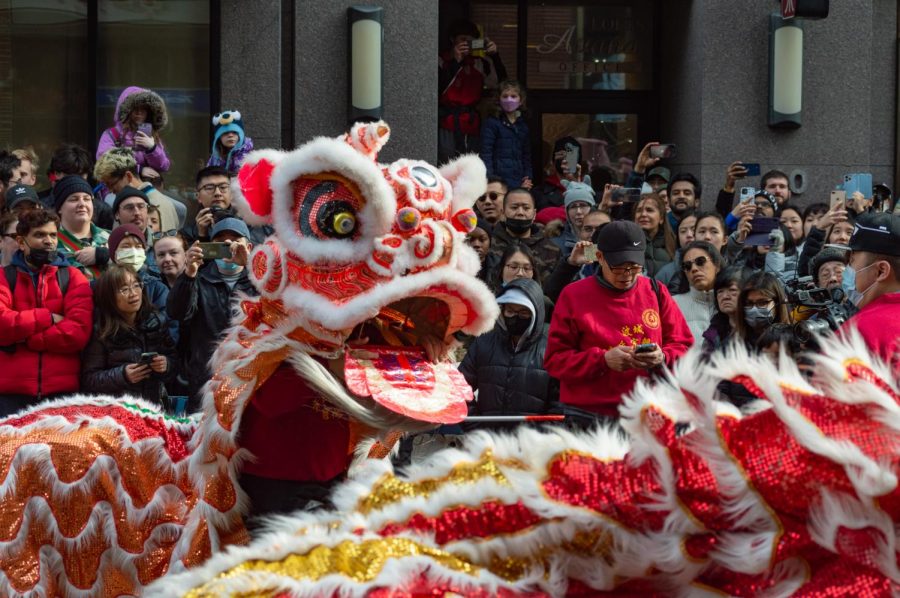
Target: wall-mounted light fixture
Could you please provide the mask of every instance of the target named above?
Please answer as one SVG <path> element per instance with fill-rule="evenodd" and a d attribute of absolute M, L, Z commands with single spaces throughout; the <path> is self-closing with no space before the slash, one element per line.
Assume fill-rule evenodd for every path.
<path fill-rule="evenodd" d="M 375 121 L 381 119 L 383 114 L 383 8 L 374 6 L 353 6 L 348 8 L 349 71 L 348 76 L 349 83 L 348 104 L 349 120 L 351 124 L 360 121 Z"/>
<path fill-rule="evenodd" d="M 780 14 L 774 14 L 770 16 L 769 41 L 769 110 L 768 123 L 770 127 L 796 128 L 801 126 L 803 64 L 803 32 L 802 22 L 796 18 L 784 20 Z"/>

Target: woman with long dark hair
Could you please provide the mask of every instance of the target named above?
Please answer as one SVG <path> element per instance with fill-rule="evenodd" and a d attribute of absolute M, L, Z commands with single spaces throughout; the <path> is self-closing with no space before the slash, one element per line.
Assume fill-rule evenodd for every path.
<path fill-rule="evenodd" d="M 762 272 L 756 272 L 748 277 L 742 287 L 738 298 L 735 322 L 735 336 L 745 342 L 750 349 L 754 348 L 760 334 L 769 326 L 776 323 L 786 324 L 790 322 L 786 295 L 782 284 L 776 276 L 770 273 Z"/>
<path fill-rule="evenodd" d="M 130 267 L 111 264 L 97 281 L 94 291 L 96 321 L 92 338 L 85 351 L 82 362 L 82 390 L 86 392 L 116 395 L 130 394 L 160 405 L 172 412 L 164 384 L 176 375 L 174 345 L 168 330 L 166 316 L 151 305 L 139 279 Z"/>

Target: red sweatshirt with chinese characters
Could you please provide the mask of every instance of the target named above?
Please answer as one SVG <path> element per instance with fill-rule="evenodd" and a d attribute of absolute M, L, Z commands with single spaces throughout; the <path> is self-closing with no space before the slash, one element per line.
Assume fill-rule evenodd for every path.
<path fill-rule="evenodd" d="M 636 345 L 655 342 L 663 351 L 666 365 L 670 366 L 687 351 L 693 342 L 692 334 L 681 312 L 664 285 L 659 285 L 659 296 L 655 293 L 649 278 L 640 276 L 632 288 L 622 292 L 604 287 L 595 276 L 566 285 L 555 306 L 550 328 L 544 364 L 545 370 L 560 381 L 562 402 L 602 415 L 615 415 L 623 397 L 633 389 L 638 378 L 649 375 L 646 370 L 613 371 L 607 366 L 604 356 L 607 351 L 619 345 Z"/>

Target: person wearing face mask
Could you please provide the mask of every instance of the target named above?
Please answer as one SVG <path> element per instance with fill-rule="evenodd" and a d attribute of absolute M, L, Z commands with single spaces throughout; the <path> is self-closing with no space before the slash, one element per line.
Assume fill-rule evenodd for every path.
<path fill-rule="evenodd" d="M 10 415 L 48 398 L 79 391 L 80 354 L 90 338 L 92 321 L 93 300 L 89 282 L 78 269 L 70 266 L 64 256 L 57 251 L 58 217 L 50 211 L 31 210 L 20 214 L 16 230 L 19 249 L 0 277 L 0 417 Z"/>
<path fill-rule="evenodd" d="M 532 182 L 531 146 L 529 128 L 523 116 L 525 100 L 525 91 L 517 81 L 509 80 L 499 83 L 499 110 L 497 114 L 488 118 L 484 123 L 481 130 L 481 147 L 480 156 L 486 167 L 487 175 L 501 177 L 508 188 L 531 188 Z"/>
<path fill-rule="evenodd" d="M 232 258 L 205 259 L 198 241 L 187 250 L 185 261 L 185 270 L 177 279 L 170 291 L 167 303 L 167 312 L 171 318 L 180 322 L 182 332 L 188 335 L 190 347 L 186 368 L 190 393 L 188 411 L 195 410 L 199 405 L 201 388 L 211 376 L 208 366 L 209 360 L 223 333 L 230 325 L 232 300 L 240 293 L 251 296 L 257 296 L 258 292 L 248 278 L 245 267 L 251 246 L 248 239 L 250 233 L 246 224 L 237 218 L 225 218 L 214 225 L 211 230 L 212 241 L 227 245 L 231 249 Z"/>
<path fill-rule="evenodd" d="M 756 272 L 747 278 L 742 287 L 737 304 L 737 316 L 735 320 L 735 336 L 742 341 L 751 349 L 756 346 L 759 335 L 765 328 L 774 323 L 790 323 L 787 301 L 783 285 L 774 274 L 763 272 Z"/>
<path fill-rule="evenodd" d="M 886 213 L 869 213 L 859 217 L 850 243 L 851 253 L 850 262 L 843 272 L 842 285 L 850 294 L 850 301 L 861 310 L 845 323 L 841 330 L 856 328 L 871 351 L 892 366 L 895 374 L 900 375 L 900 216 Z"/>
<path fill-rule="evenodd" d="M 491 243 L 491 252 L 501 256 L 509 245 L 518 243 L 526 246 L 533 252 L 538 263 L 539 269 L 544 275 L 551 270 L 559 258 L 560 250 L 553 240 L 545 237 L 541 226 L 535 223 L 536 212 L 534 198 L 528 190 L 521 188 L 510 190 L 505 196 L 503 204 L 504 219 L 494 225 Z"/>
<path fill-rule="evenodd" d="M 109 237 L 108 244 L 112 261 L 120 266 L 128 267 L 135 272 L 146 293 L 149 303 L 159 311 L 165 314 L 169 290 L 159 277 L 149 271 L 146 265 L 147 254 L 145 237 L 142 231 L 134 224 L 124 224 L 113 230 Z M 174 333 L 173 339 L 177 340 L 177 323 L 171 328 Z"/>
<path fill-rule="evenodd" d="M 590 412 L 602 418 L 616 418 L 623 397 L 631 391 L 639 378 L 647 377 L 652 370 L 665 365 L 671 367 L 691 346 L 693 339 L 684 317 L 664 286 L 640 274 L 644 268 L 646 237 L 643 230 L 634 222 L 615 221 L 602 227 L 594 236 L 599 266 L 598 275 L 568 284 L 560 294 L 550 326 L 544 366 L 550 375 L 560 380 L 562 402 Z"/>
<path fill-rule="evenodd" d="M 524 415 L 549 413 L 558 407 L 558 383 L 544 370 L 543 363 L 547 340 L 547 329 L 545 321 L 543 292 L 538 284 L 532 280 L 523 278 L 511 281 L 497 299 L 501 309 L 501 315 L 492 331 L 477 338 L 473 341 L 458 368 L 473 389 L 478 391 L 477 399 L 470 404 L 469 413 L 473 415 Z"/>

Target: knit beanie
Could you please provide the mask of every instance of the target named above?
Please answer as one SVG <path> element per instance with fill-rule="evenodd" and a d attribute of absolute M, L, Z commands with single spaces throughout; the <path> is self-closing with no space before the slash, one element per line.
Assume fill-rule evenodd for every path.
<path fill-rule="evenodd" d="M 566 190 L 564 194 L 564 206 L 567 210 L 571 204 L 579 201 L 588 203 L 592 207 L 596 207 L 596 202 L 594 198 L 594 191 L 591 185 L 591 181 L 589 176 L 585 176 L 583 182 L 578 182 L 570 181 L 565 179 L 561 181 Z"/>
<path fill-rule="evenodd" d="M 215 128 L 212 145 L 211 155 L 220 159 L 225 160 L 227 156 L 220 155 L 217 145 L 222 135 L 229 132 L 237 133 L 239 138 L 234 147 L 229 151 L 229 155 L 236 150 L 243 146 L 245 138 L 241 112 L 234 110 L 217 113 L 212 119 L 212 123 Z"/>
<path fill-rule="evenodd" d="M 113 210 L 113 214 L 117 213 L 120 206 L 123 201 L 131 197 L 140 197 L 149 205 L 150 203 L 148 197 L 143 191 L 131 186 L 126 186 L 115 197 L 112 208 Z"/>
<path fill-rule="evenodd" d="M 141 241 L 142 246 L 146 246 L 146 239 L 142 231 L 135 225 L 130 223 L 121 225 L 114 229 L 110 234 L 107 241 L 107 245 L 111 256 L 115 256 L 118 247 L 122 240 L 127 236 L 133 236 Z"/>
<path fill-rule="evenodd" d="M 67 198 L 74 193 L 83 192 L 93 197 L 93 189 L 85 179 L 78 175 L 68 175 L 56 182 L 51 192 L 54 209 L 58 212 Z"/>

